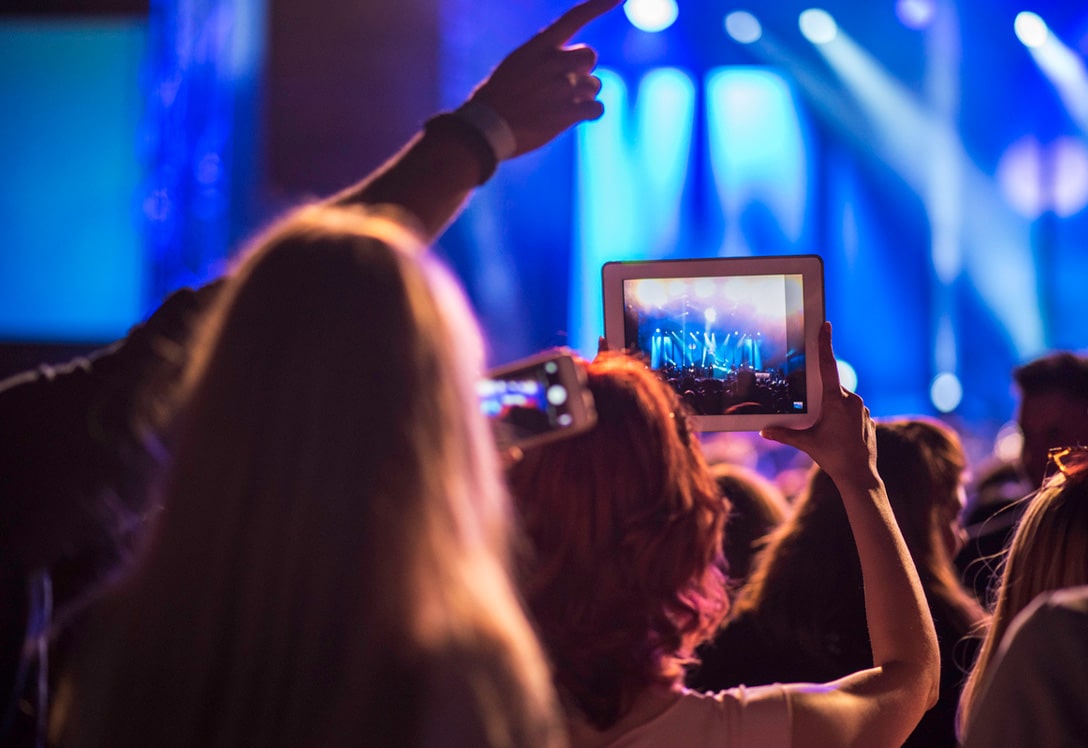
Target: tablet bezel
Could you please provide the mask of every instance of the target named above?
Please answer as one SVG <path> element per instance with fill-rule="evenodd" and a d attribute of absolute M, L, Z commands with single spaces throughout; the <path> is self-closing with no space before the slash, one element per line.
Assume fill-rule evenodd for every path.
<path fill-rule="evenodd" d="M 817 254 L 750 257 L 726 257 L 637 261 L 614 261 L 605 263 L 602 268 L 605 339 L 608 350 L 623 350 L 625 346 L 625 316 L 623 286 L 625 280 L 778 275 L 798 275 L 802 277 L 805 372 L 807 407 L 804 413 L 692 415 L 692 428 L 699 431 L 757 431 L 770 424 L 800 429 L 810 426 L 819 418 L 822 396 L 818 351 L 818 334 L 825 317 L 823 271 L 822 258 Z"/>

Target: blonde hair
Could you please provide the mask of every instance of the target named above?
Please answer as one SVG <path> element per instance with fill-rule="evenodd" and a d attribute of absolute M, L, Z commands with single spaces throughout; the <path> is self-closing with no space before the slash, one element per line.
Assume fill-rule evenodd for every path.
<path fill-rule="evenodd" d="M 417 739 L 429 713 L 443 710 L 434 683 L 459 670 L 479 709 L 488 745 L 545 744 L 555 739 L 556 710 L 544 660 L 508 578 L 509 508 L 487 425 L 477 408 L 474 386 L 482 364 L 482 345 L 474 317 L 452 277 L 424 253 L 396 219 L 351 209 L 314 206 L 299 210 L 261 237 L 236 270 L 208 320 L 194 354 L 164 506 L 140 560 L 105 608 L 124 628 L 124 658 L 116 658 L 103 693 L 100 737 L 113 745 L 397 745 Z"/>
<path fill-rule="evenodd" d="M 1039 491 L 1025 498 L 1027 505 L 1018 523 L 1006 553 L 993 614 L 976 662 L 965 684 L 959 707 L 958 727 L 961 737 L 969 731 L 975 702 L 1003 638 L 1015 617 L 1041 593 L 1088 583 L 1088 465 L 1083 464 L 1066 472 L 1059 472 L 1047 480 Z"/>

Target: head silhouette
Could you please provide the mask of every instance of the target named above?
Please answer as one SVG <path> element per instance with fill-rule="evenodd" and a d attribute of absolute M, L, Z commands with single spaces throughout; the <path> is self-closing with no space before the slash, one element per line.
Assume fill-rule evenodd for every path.
<path fill-rule="evenodd" d="M 476 323 L 457 286 L 398 221 L 371 212 L 316 206 L 299 210 L 260 238 L 238 266 L 202 331 L 179 415 L 177 444 L 162 507 L 140 558 L 108 603 L 105 614 L 123 630 L 125 655 L 97 677 L 104 701 L 93 708 L 110 745 L 285 745 L 412 744 L 424 730 L 450 672 L 480 702 L 503 693 L 488 729 L 513 733 L 548 723 L 550 683 L 534 638 L 512 591 L 506 567 L 508 507 L 492 441 L 474 395 L 483 357 Z"/>

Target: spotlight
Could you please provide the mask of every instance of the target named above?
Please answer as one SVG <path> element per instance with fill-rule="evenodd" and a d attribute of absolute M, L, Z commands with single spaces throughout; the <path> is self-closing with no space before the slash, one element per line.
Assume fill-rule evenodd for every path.
<path fill-rule="evenodd" d="M 724 28 L 731 38 L 742 44 L 750 44 L 760 39 L 762 34 L 761 24 L 755 16 L 745 11 L 735 11 L 728 14 L 724 20 Z"/>
<path fill-rule="evenodd" d="M 1088 205 L 1088 149 L 1080 139 L 1066 136 L 1053 143 L 1053 196 L 1055 213 L 1061 217 L 1069 217 L 1078 213 Z"/>
<path fill-rule="evenodd" d="M 1025 11 L 1017 14 L 1014 23 L 1015 32 L 1020 41 L 1029 48 L 1039 48 L 1046 42 L 1049 35 L 1049 29 L 1041 17 L 1032 12 Z"/>
<path fill-rule="evenodd" d="M 998 161 L 995 177 L 998 185 L 1008 203 L 1022 215 L 1032 220 L 1040 216 L 1046 208 L 1047 196 L 1043 186 L 1044 150 L 1038 140 L 1030 136 L 1026 136 L 1009 146 Z"/>
<path fill-rule="evenodd" d="M 675 22 L 678 16 L 678 6 L 675 0 L 627 0 L 624 5 L 624 11 L 631 24 L 640 30 L 653 33 L 665 30 Z"/>
<path fill-rule="evenodd" d="M 805 38 L 814 44 L 825 44 L 833 40 L 837 34 L 838 29 L 835 21 L 831 15 L 822 9 L 809 9 L 802 12 L 799 17 L 799 23 L 800 29 Z"/>
<path fill-rule="evenodd" d="M 836 361 L 837 370 L 839 375 L 840 385 L 845 389 L 852 392 L 856 391 L 858 381 L 858 377 L 856 371 L 852 365 L 842 359 Z"/>
<path fill-rule="evenodd" d="M 999 161 L 996 175 L 998 184 L 1010 205 L 1027 218 L 1035 219 L 1048 209 L 1060 217 L 1068 217 L 1077 214 L 1088 205 L 1088 148 L 1078 138 L 1064 137 L 1045 145 L 1034 138 L 1026 136 L 1009 147 Z"/>
<path fill-rule="evenodd" d="M 944 372 L 935 377 L 930 388 L 930 398 L 937 410 L 943 413 L 948 413 L 954 410 L 962 401 L 963 393 L 962 385 L 958 377 L 950 372 Z"/>
<path fill-rule="evenodd" d="M 934 0 L 897 0 L 896 12 L 899 19 L 906 27 L 918 30 L 928 27 L 936 14 L 936 6 Z"/>

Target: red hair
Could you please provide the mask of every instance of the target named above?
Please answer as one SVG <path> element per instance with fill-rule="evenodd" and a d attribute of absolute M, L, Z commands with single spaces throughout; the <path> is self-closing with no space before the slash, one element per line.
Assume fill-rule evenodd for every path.
<path fill-rule="evenodd" d="M 623 355 L 604 355 L 588 365 L 588 385 L 595 399 L 599 419 L 595 428 L 582 435 L 529 450 L 522 461 L 511 469 L 510 484 L 534 552 L 523 577 L 523 591 L 555 668 L 555 681 L 562 697 L 598 728 L 605 729 L 621 718 L 641 691 L 652 685 L 677 683 L 696 646 L 713 634 L 728 608 L 719 544 L 727 512 L 676 394 L 641 362 Z"/>

